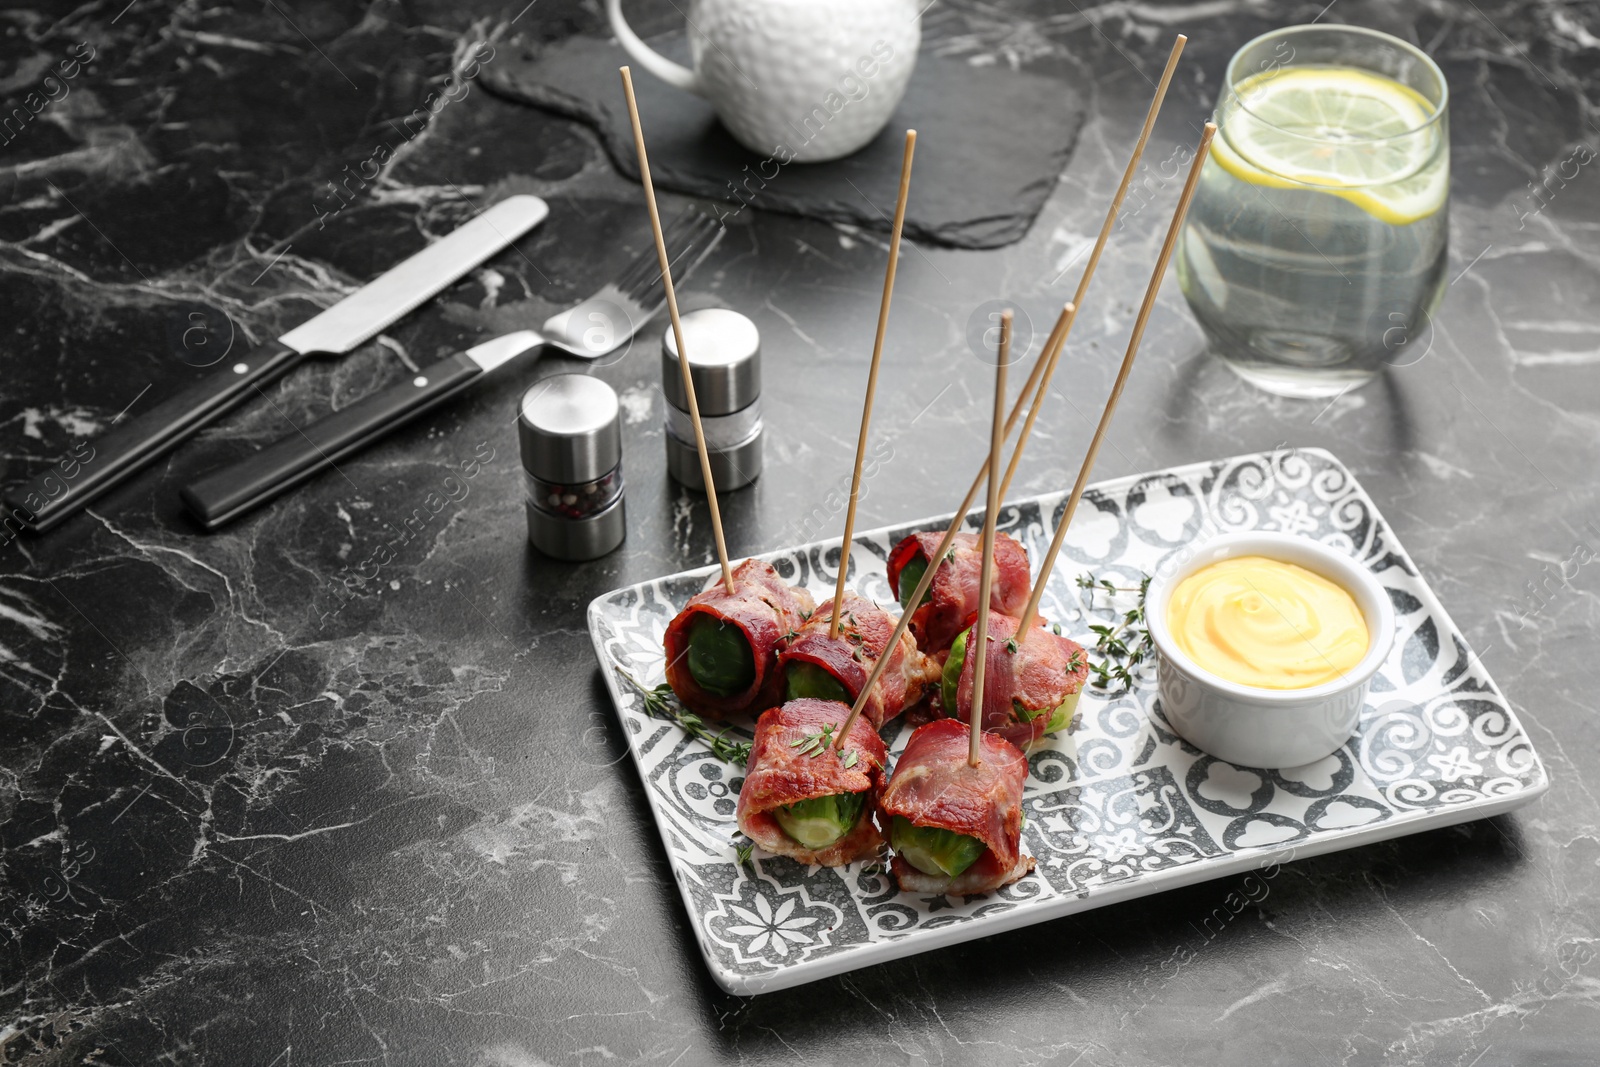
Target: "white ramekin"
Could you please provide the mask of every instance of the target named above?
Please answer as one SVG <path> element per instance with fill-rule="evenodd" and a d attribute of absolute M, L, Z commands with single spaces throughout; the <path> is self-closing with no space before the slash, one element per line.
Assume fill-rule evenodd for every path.
<path fill-rule="evenodd" d="M 1353 735 L 1374 674 L 1390 652 L 1395 632 L 1394 610 L 1388 595 L 1370 570 L 1340 551 L 1307 538 L 1278 533 L 1234 533 L 1202 541 L 1163 565 L 1152 578 L 1146 597 L 1146 623 L 1158 656 L 1159 691 L 1164 715 L 1178 733 L 1202 750 L 1232 764 L 1265 768 L 1295 767 L 1314 762 L 1337 750 Z M 1299 565 L 1341 586 L 1351 594 L 1364 616 L 1371 641 L 1366 655 L 1351 671 L 1332 681 L 1311 688 L 1282 690 L 1260 688 L 1234 683 L 1203 669 L 1178 648 L 1166 623 L 1170 594 L 1184 578 L 1205 566 L 1228 558 L 1253 555 Z"/>

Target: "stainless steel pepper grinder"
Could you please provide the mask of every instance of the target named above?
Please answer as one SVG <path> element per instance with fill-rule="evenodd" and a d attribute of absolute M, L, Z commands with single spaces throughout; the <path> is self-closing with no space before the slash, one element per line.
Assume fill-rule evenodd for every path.
<path fill-rule="evenodd" d="M 761 474 L 763 426 L 761 408 L 760 339 L 757 327 L 749 318 L 732 310 L 712 308 L 687 312 L 680 319 L 689 353 L 691 374 L 715 486 L 719 492 L 747 486 Z M 676 339 L 671 325 L 666 326 L 661 345 L 663 390 L 667 398 L 665 436 L 668 472 L 684 486 L 701 491 L 705 490 L 687 398 L 683 389 Z"/>
<path fill-rule="evenodd" d="M 568 561 L 590 560 L 609 553 L 623 541 L 626 531 L 624 484 L 621 468 L 620 406 L 615 391 L 604 381 L 582 374 L 556 374 L 533 384 L 522 397 L 517 425 L 524 476 L 530 543 L 549 556 Z"/>

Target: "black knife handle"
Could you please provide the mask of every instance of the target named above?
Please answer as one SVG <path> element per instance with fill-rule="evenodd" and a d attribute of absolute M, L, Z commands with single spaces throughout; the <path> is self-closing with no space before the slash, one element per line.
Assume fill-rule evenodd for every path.
<path fill-rule="evenodd" d="M 221 365 L 203 380 L 92 441 L 79 442 L 70 454 L 45 472 L 5 493 L 5 518 L 19 518 L 38 533 L 48 530 L 200 429 L 213 422 L 248 396 L 255 395 L 256 387 L 280 377 L 306 357 L 288 347 L 254 352 Z"/>
<path fill-rule="evenodd" d="M 427 366 L 409 380 L 381 390 L 293 432 L 252 455 L 209 474 L 182 489 L 180 495 L 188 510 L 210 531 L 221 526 L 377 440 L 455 395 L 484 373 L 480 365 L 463 353 Z"/>

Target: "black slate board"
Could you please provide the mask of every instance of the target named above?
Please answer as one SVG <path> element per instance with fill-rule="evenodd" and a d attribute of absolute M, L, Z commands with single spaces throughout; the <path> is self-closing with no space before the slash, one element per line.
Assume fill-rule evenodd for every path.
<path fill-rule="evenodd" d="M 904 129 L 919 130 L 915 177 L 904 230 L 910 239 L 963 248 L 996 248 L 1019 240 L 1030 227 L 1068 161 L 1084 118 L 1083 93 L 1056 78 L 921 54 L 905 98 L 881 134 L 865 148 L 842 160 L 813 164 L 789 163 L 762 185 L 761 174 L 772 175 L 775 164 L 739 145 L 721 126 L 708 102 L 670 87 L 635 65 L 634 76 L 656 186 L 677 192 L 770 210 L 887 231 L 896 198 Z M 482 71 L 483 84 L 498 95 L 577 119 L 596 128 L 612 161 L 627 176 L 638 179 L 637 163 L 617 68 L 629 58 L 614 42 L 576 36 L 536 53 L 504 53 Z M 650 41 L 659 52 L 679 59 L 688 52 L 681 33 Z"/>

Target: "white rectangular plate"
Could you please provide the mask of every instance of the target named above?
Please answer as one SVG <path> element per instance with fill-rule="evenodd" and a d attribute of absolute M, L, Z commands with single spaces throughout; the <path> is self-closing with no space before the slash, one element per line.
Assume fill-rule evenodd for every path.
<path fill-rule="evenodd" d="M 1269 529 L 1309 536 L 1347 552 L 1371 568 L 1394 599 L 1398 630 L 1395 647 L 1374 681 L 1357 735 L 1344 748 L 1314 765 L 1277 771 L 1234 767 L 1203 754 L 1173 734 L 1160 709 L 1151 668 L 1131 692 L 1084 692 L 1079 729 L 1031 756 L 1023 847 L 1039 859 L 1037 872 L 998 892 L 957 900 L 900 893 L 880 863 L 813 869 L 758 852 L 745 866 L 737 863 L 734 810 L 744 768 L 727 765 L 673 723 L 651 716 L 618 667 L 652 687 L 664 680 L 662 639 L 668 623 L 713 571 L 707 567 L 608 593 L 589 605 L 589 629 L 705 960 L 720 987 L 741 996 L 770 991 L 1187 884 L 1503 812 L 1533 800 L 1549 786 L 1545 770 L 1521 724 L 1351 472 L 1321 449 L 1244 456 L 1100 483 L 1085 494 L 1043 603 L 1044 614 L 1087 647 L 1090 623 L 1112 619 L 1102 595 L 1089 612 L 1075 578 L 1086 572 L 1130 586 L 1192 541 L 1222 532 Z M 887 605 L 893 602 L 883 564 L 892 546 L 910 532 L 944 529 L 949 517 L 861 534 L 852 553 L 853 588 Z M 833 592 L 838 539 L 765 555 L 787 580 L 808 587 L 820 602 Z M 1005 506 L 999 524 L 1040 559 L 1067 496 L 1060 492 Z M 910 733 L 896 722 L 886 729 L 896 756 Z M 748 740 L 749 723 L 739 723 L 731 733 Z"/>

